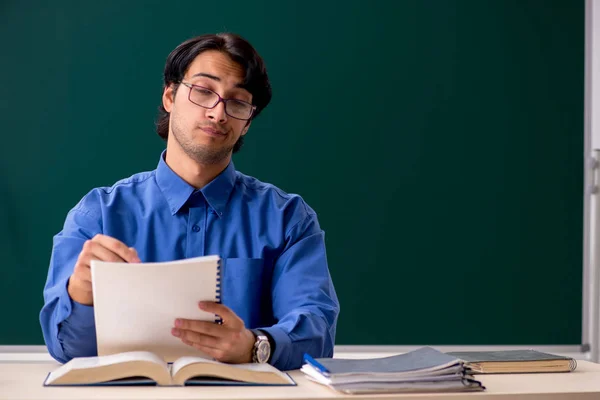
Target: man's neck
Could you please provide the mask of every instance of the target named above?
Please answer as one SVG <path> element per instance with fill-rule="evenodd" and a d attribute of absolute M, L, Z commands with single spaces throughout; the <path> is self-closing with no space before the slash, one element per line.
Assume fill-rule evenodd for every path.
<path fill-rule="evenodd" d="M 227 167 L 231 159 L 231 155 L 222 161 L 216 164 L 201 164 L 187 156 L 181 149 L 174 149 L 167 145 L 165 161 L 168 166 L 180 177 L 186 182 L 197 189 L 201 189 L 209 183 Z"/>

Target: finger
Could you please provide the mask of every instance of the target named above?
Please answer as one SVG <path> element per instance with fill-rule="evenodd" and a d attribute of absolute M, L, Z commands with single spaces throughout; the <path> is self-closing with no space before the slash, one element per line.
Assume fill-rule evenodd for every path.
<path fill-rule="evenodd" d="M 69 278 L 71 282 L 78 288 L 87 292 L 92 292 L 92 279 L 90 269 L 85 267 L 81 267 L 75 266 L 75 270 L 73 271 L 73 275 Z"/>
<path fill-rule="evenodd" d="M 83 284 L 87 282 L 89 285 L 91 291 L 91 260 L 97 260 L 119 262 L 124 262 L 123 259 L 101 245 L 90 240 L 87 240 L 84 244 L 82 250 L 78 258 L 73 272 L 75 279 Z M 84 288 L 88 286 L 87 284 Z"/>
<path fill-rule="evenodd" d="M 226 353 L 222 350 L 200 345 L 201 344 L 194 343 L 186 340 L 182 340 L 182 342 L 204 353 L 209 356 L 214 358 L 219 361 L 226 361 L 225 358 Z"/>
<path fill-rule="evenodd" d="M 237 316 L 231 309 L 226 306 L 222 304 L 213 302 L 201 301 L 198 306 L 203 310 L 207 312 L 213 313 L 220 316 L 224 324 L 234 329 L 243 329 L 245 325 L 242 319 Z"/>
<path fill-rule="evenodd" d="M 73 275 L 75 279 L 79 282 L 87 282 L 91 283 L 91 275 L 90 262 L 93 255 L 92 250 L 93 244 L 91 240 L 87 240 L 82 247 L 82 250 L 78 257 L 78 258 L 74 267 Z"/>
<path fill-rule="evenodd" d="M 96 260 L 112 262 L 118 262 L 123 263 L 127 260 L 123 258 L 109 249 L 98 243 L 94 243 L 92 242 L 90 259 L 89 260 L 91 266 L 91 260 Z"/>
<path fill-rule="evenodd" d="M 182 330 L 192 331 L 194 332 L 219 338 L 227 335 L 230 328 L 207 321 L 203 321 L 183 319 L 178 318 L 175 322 L 175 328 Z"/>
<path fill-rule="evenodd" d="M 173 328 L 171 332 L 173 336 L 180 338 L 185 344 L 185 341 L 189 342 L 189 343 L 201 345 L 206 347 L 215 348 L 220 348 L 219 341 L 216 337 L 204 335 L 193 331 L 181 330 Z"/>
<path fill-rule="evenodd" d="M 81 252 L 78 259 L 78 263 L 81 263 L 89 267 L 91 266 L 91 261 L 96 260 L 116 262 L 125 262 L 125 260 L 106 248 L 102 244 L 92 241 L 94 240 L 87 240 L 84 244 Z"/>
<path fill-rule="evenodd" d="M 73 274 L 78 281 L 85 282 L 89 282 L 91 285 L 91 271 L 90 266 L 85 263 L 86 262 L 78 260 L 74 268 Z"/>
<path fill-rule="evenodd" d="M 72 277 L 75 281 L 78 287 L 80 287 L 85 290 L 91 290 L 92 284 L 91 279 L 91 275 L 89 269 L 85 270 L 84 268 L 80 268 L 76 267 Z"/>
<path fill-rule="evenodd" d="M 106 235 L 98 234 L 92 240 L 93 242 L 101 244 L 104 247 L 116 254 L 120 257 L 127 262 L 137 263 L 142 261 L 139 258 L 135 249 L 131 248 L 127 246 L 122 242 L 116 239 Z"/>

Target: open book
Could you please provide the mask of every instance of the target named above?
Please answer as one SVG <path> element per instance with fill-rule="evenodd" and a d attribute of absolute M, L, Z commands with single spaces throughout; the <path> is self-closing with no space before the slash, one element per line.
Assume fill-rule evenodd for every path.
<path fill-rule="evenodd" d="M 152 352 L 138 351 L 95 357 L 75 358 L 50 373 L 44 382 L 44 386 L 117 385 L 141 385 L 148 384 L 164 386 L 215 385 L 257 385 L 292 386 L 297 385 L 288 374 L 280 371 L 268 364 L 227 364 L 216 361 L 198 357 L 181 357 L 171 364 L 164 362 L 162 358 Z"/>

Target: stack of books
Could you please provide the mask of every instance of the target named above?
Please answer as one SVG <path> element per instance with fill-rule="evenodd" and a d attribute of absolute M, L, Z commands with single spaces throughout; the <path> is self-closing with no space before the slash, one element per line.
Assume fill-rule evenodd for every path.
<path fill-rule="evenodd" d="M 472 376 L 471 371 L 463 360 L 428 347 L 424 347 L 408 353 L 389 357 L 369 359 L 340 359 L 322 358 L 314 359 L 308 355 L 304 355 L 304 364 L 300 370 L 311 380 L 329 387 L 337 391 L 348 394 L 364 394 L 414 392 L 447 392 L 480 391 L 485 390 L 484 386 Z"/>

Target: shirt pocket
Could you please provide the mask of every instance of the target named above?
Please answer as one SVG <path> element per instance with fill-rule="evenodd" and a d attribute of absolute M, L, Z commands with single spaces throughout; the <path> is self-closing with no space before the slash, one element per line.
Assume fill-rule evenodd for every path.
<path fill-rule="evenodd" d="M 221 268 L 221 302 L 225 305 L 230 308 L 244 321 L 247 328 L 262 326 L 261 324 L 272 322 L 271 291 L 271 278 L 266 267 L 264 259 L 256 258 L 223 258 Z"/>

